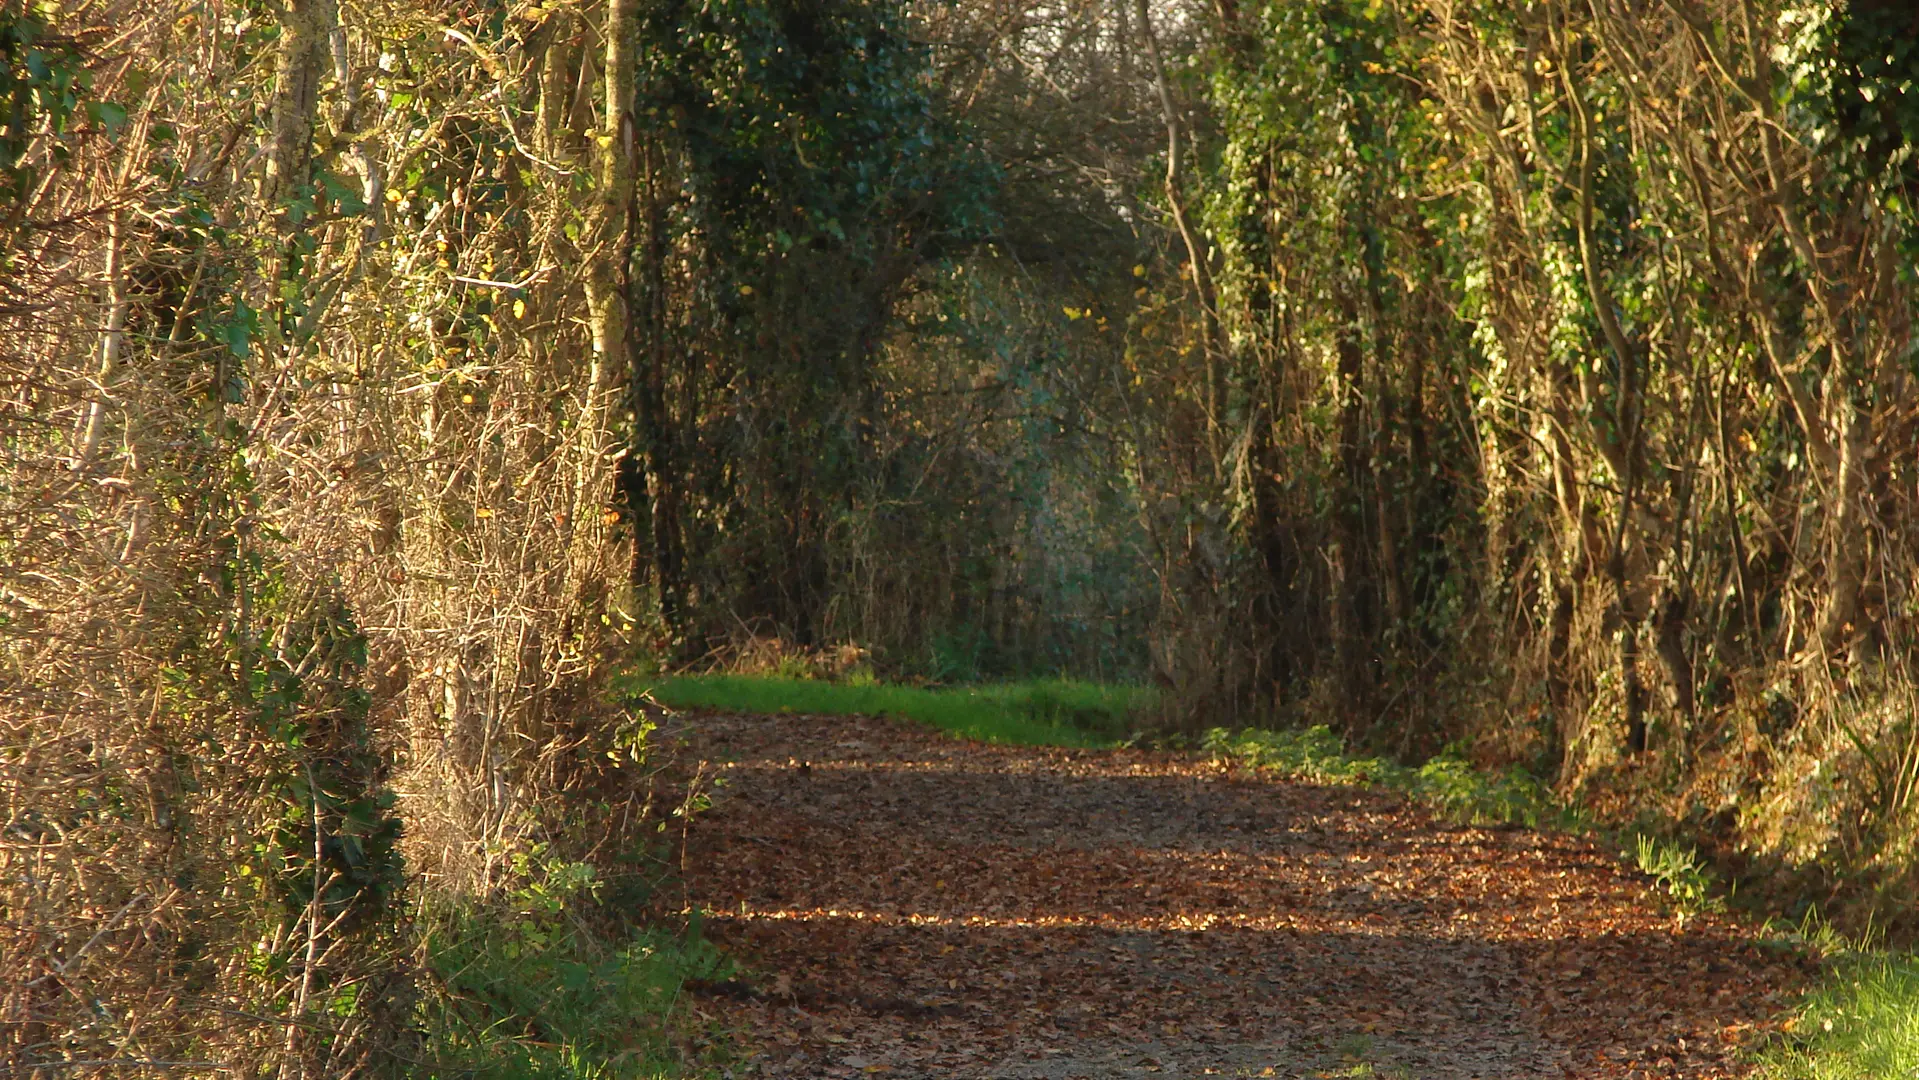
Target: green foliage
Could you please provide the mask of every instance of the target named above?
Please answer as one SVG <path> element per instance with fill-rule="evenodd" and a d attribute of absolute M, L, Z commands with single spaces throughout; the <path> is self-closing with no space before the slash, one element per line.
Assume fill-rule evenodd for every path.
<path fill-rule="evenodd" d="M 0 205 L 5 215 L 0 221 L 11 227 L 14 212 L 25 207 L 42 170 L 71 156 L 75 122 L 83 116 L 115 135 L 126 120 L 126 108 L 115 103 L 87 100 L 93 78 L 79 44 L 54 31 L 34 5 L 11 3 L 0 6 Z M 28 159 L 28 151 L 43 135 L 50 139 L 51 160 L 36 164 Z"/>
<path fill-rule="evenodd" d="M 423 1009 L 427 1069 L 420 1075 L 473 1077 L 477 1080 L 601 1080 L 683 1075 L 686 1056 L 677 1041 L 690 1030 L 677 1009 L 685 982 L 729 977 L 732 965 L 694 929 L 682 935 L 661 929 L 601 928 L 591 916 L 601 883 L 591 865 L 543 859 L 538 852 L 522 857 L 522 882 L 498 903 L 459 907 L 426 915 L 425 954 L 435 991 Z"/>
<path fill-rule="evenodd" d="M 1872 1080 L 1919 1075 L 1919 957 L 1867 953 L 1842 956 L 1835 962 L 1828 979 L 1803 1002 L 1788 1034 L 1761 1053 L 1761 1075 L 1772 1080 Z"/>
<path fill-rule="evenodd" d="M 1212 729 L 1201 740 L 1205 750 L 1317 783 L 1373 785 L 1401 791 L 1425 803 L 1449 819 L 1465 824 L 1520 824 L 1529 827 L 1566 827 L 1578 824 L 1578 818 L 1556 801 L 1549 788 L 1535 777 L 1516 767 L 1500 771 L 1481 770 L 1451 748 L 1417 767 L 1407 767 L 1383 758 L 1357 756 L 1349 753 L 1341 737 L 1322 724 L 1303 729 L 1278 731 Z"/>
<path fill-rule="evenodd" d="M 1528 827 L 1563 826 L 1570 822 L 1569 811 L 1562 807 L 1543 782 L 1517 765 L 1500 771 L 1481 770 L 1459 755 L 1448 753 L 1434 757 L 1415 771 L 1407 790 L 1438 807 L 1448 818 L 1470 824 L 1520 824 Z"/>
<path fill-rule="evenodd" d="M 1362 758 L 1349 755 L 1341 738 L 1324 725 L 1315 725 L 1302 730 L 1271 731 L 1254 729 L 1235 731 L 1219 728 L 1208 731 L 1202 739 L 1202 748 L 1216 754 L 1237 758 L 1257 767 L 1270 769 L 1291 776 L 1322 783 L 1389 784 L 1403 776 L 1404 769 L 1377 758 Z"/>
<path fill-rule="evenodd" d="M 927 647 L 926 677 L 936 682 L 975 682 L 994 669 L 993 657 L 994 645 L 976 626 L 963 625 L 949 628 L 933 636 Z"/>
<path fill-rule="evenodd" d="M 884 258 L 885 227 L 898 221 L 940 237 L 964 241 L 990 226 L 991 167 L 938 111 L 926 77 L 929 61 L 926 49 L 914 41 L 897 5 L 869 0 L 793 3 L 788 0 L 724 0 L 717 2 L 654 5 L 645 12 L 642 33 L 650 66 L 641 94 L 647 113 L 661 118 L 677 110 L 697 187 L 710 208 L 700 211 L 726 256 L 779 257 L 810 246 L 851 245 L 861 259 Z M 756 276 L 751 266 L 739 266 L 743 281 Z"/>
<path fill-rule="evenodd" d="M 242 708 L 253 713 L 263 734 L 287 752 L 279 769 L 261 783 L 285 807 L 270 842 L 261 846 L 288 917 L 306 917 L 319 889 L 319 912 L 349 929 L 376 923 L 404 886 L 404 865 L 397 846 L 401 831 L 393 794 L 382 786 L 386 767 L 369 743 L 366 714 L 370 699 L 360 684 L 365 664 L 365 640 L 347 612 L 337 607 L 291 628 L 275 651 L 265 651 L 242 639 L 233 651 L 247 663 L 238 684 Z"/>
<path fill-rule="evenodd" d="M 1638 870 L 1651 877 L 1670 897 L 1681 912 L 1692 913 L 1724 909 L 1724 899 L 1715 893 L 1713 873 L 1699 859 L 1696 849 L 1642 833 L 1635 838 L 1632 850 Z"/>
<path fill-rule="evenodd" d="M 651 687 L 652 696 L 668 707 L 769 714 L 893 715 L 930 725 L 952 734 L 992 742 L 1031 745 L 1109 746 L 1128 731 L 1153 701 L 1154 694 L 1145 688 L 1050 680 L 931 689 L 868 683 L 851 684 L 761 676 L 698 675 L 665 677 Z"/>
<path fill-rule="evenodd" d="M 989 227 L 994 169 L 940 105 L 928 76 L 930 59 L 896 4 L 872 0 L 727 0 L 650 5 L 642 18 L 640 110 L 646 135 L 672 154 L 682 194 L 654 188 L 648 260 L 690 243 L 702 250 L 698 274 L 672 279 L 659 261 L 639 277 L 651 299 L 677 314 L 645 329 L 656 350 L 634 377 L 634 440 L 651 475 L 631 480 L 627 498 L 650 559 L 661 617 L 676 653 L 695 657 L 744 621 L 804 642 L 820 638 L 828 608 L 846 584 L 835 553 L 895 481 L 875 452 L 887 418 L 875 371 L 894 307 L 922 266 L 980 240 Z M 660 358 L 678 352 L 693 363 L 668 369 Z"/>
<path fill-rule="evenodd" d="M 1909 201 L 1919 178 L 1919 160 L 1913 155 L 1919 124 L 1919 16 L 1908 5 L 1863 0 L 1845 5 L 1811 5 L 1781 16 L 1787 39 L 1780 50 L 1775 93 L 1787 106 L 1789 118 L 1813 140 L 1839 184 L 1872 184 L 1904 220 L 1911 221 Z"/>

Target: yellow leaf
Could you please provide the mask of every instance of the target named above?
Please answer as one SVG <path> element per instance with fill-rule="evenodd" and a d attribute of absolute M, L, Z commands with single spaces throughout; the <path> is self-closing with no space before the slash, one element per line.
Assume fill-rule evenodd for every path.
<path fill-rule="evenodd" d="M 517 299 L 513 302 L 512 309 L 513 315 L 516 319 L 524 317 L 526 309 L 525 300 Z"/>
<path fill-rule="evenodd" d="M 754 292 L 753 287 L 749 285 L 741 285 L 738 291 L 741 296 L 752 296 Z"/>
<path fill-rule="evenodd" d="M 1142 278 L 1146 275 L 1146 267 L 1142 264 L 1136 264 L 1133 268 L 1132 272 L 1135 277 Z"/>
<path fill-rule="evenodd" d="M 475 517 L 482 520 L 491 518 L 494 514 L 490 509 L 482 507 L 475 510 Z"/>

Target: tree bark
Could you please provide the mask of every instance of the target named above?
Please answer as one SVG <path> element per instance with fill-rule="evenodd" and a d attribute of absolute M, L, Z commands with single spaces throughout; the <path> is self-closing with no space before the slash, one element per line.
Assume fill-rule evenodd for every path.
<path fill-rule="evenodd" d="M 260 194 L 263 207 L 268 213 L 279 212 L 279 204 L 309 185 L 313 127 L 319 99 L 319 85 L 334 13 L 331 0 L 290 0 L 282 26 L 277 57 L 269 139 Z"/>
<path fill-rule="evenodd" d="M 599 512 L 585 504 L 592 474 L 607 464 L 617 440 L 609 430 L 615 381 L 629 376 L 630 271 L 634 244 L 632 225 L 637 134 L 632 112 L 636 90 L 638 0 L 610 0 L 606 9 L 602 125 L 592 134 L 595 189 L 583 229 L 584 285 L 592 352 L 579 418 L 580 437 L 590 443 L 575 484 L 574 518 Z"/>

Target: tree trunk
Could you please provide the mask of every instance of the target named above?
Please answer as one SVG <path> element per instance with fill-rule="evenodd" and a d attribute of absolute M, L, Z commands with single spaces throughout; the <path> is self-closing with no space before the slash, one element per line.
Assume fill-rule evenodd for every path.
<path fill-rule="evenodd" d="M 636 342 L 635 361 L 644 356 L 643 366 L 634 376 L 638 443 L 644 454 L 642 483 L 648 511 L 646 535 L 635 532 L 636 585 L 640 582 L 641 547 L 650 540 L 651 575 L 662 617 L 670 634 L 677 637 L 682 633 L 686 590 L 681 507 L 684 487 L 678 458 L 680 422 L 672 413 L 667 402 L 668 351 L 665 267 L 668 251 L 666 207 L 659 193 L 665 188 L 660 176 L 665 164 L 658 145 L 649 144 L 646 153 L 645 249 L 643 254 L 644 342 Z"/>
<path fill-rule="evenodd" d="M 598 512 L 585 504 L 592 473 L 605 464 L 615 442 L 609 427 L 614 384 L 629 374 L 630 263 L 634 244 L 631 223 L 635 184 L 636 129 L 632 115 L 637 76 L 636 47 L 638 0 L 610 0 L 606 13 L 602 128 L 593 134 L 596 188 L 583 232 L 584 284 L 592 346 L 592 359 L 582 401 L 579 431 L 590 447 L 575 482 L 574 519 Z"/>
<path fill-rule="evenodd" d="M 1333 515 L 1340 569 L 1333 600 L 1341 630 L 1336 636 L 1335 653 L 1342 683 L 1351 706 L 1360 708 L 1370 695 L 1377 636 L 1374 588 L 1369 571 L 1366 506 L 1372 494 L 1372 462 L 1366 433 L 1363 393 L 1364 357 L 1357 304 L 1351 295 L 1340 296 L 1341 323 L 1336 346 L 1339 404 L 1339 439 L 1340 481 Z"/>
<path fill-rule="evenodd" d="M 271 109 L 269 138 L 260 193 L 264 211 L 276 214 L 284 201 L 295 196 L 310 184 L 311 143 L 319 96 L 319 85 L 335 13 L 331 0 L 290 0 L 283 20 L 276 63 L 274 98 Z"/>

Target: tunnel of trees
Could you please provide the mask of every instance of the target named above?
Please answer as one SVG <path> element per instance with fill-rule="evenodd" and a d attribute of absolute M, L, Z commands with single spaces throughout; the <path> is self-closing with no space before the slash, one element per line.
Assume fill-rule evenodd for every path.
<path fill-rule="evenodd" d="M 863 649 L 883 677 L 939 683 L 1050 673 L 1159 686 L 1158 730 L 1327 723 L 1353 741 L 1413 761 L 1453 744 L 1488 766 L 1519 765 L 1606 814 L 1653 814 L 1813 895 L 1848 882 L 1862 912 L 1911 885 L 1919 826 L 1919 354 L 1914 335 L 1919 15 L 1891 0 L 949 0 L 0 0 L 0 859 L 0 969 L 6 1055 L 122 1056 L 140 1015 L 152 1057 L 212 1045 L 256 1071 L 325 1076 L 403 1044 L 414 895 L 510 892 L 534 850 L 610 859 L 653 814 L 645 727 L 609 695 L 646 672 L 722 664 L 759 642 Z"/>

